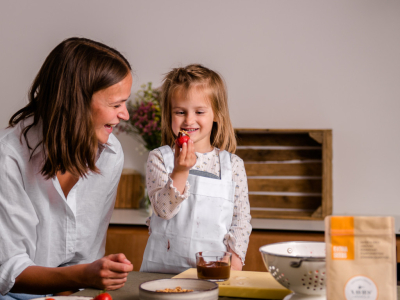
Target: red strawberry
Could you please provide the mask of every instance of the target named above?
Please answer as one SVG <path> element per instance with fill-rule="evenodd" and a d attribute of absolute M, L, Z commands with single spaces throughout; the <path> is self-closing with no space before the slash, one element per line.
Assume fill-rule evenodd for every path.
<path fill-rule="evenodd" d="M 112 298 L 110 294 L 106 292 L 103 292 L 101 293 L 94 298 L 93 300 L 112 300 Z"/>
<path fill-rule="evenodd" d="M 189 134 L 186 131 L 182 130 L 181 130 L 178 135 L 177 142 L 179 147 L 181 148 L 183 144 L 188 142 L 190 138 Z"/>

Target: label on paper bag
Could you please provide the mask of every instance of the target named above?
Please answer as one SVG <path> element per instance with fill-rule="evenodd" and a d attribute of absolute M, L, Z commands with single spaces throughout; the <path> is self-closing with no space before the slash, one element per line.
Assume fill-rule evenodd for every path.
<path fill-rule="evenodd" d="M 374 282 L 370 279 L 364 276 L 355 276 L 348 281 L 345 287 L 345 294 L 346 300 L 358 300 L 360 299 L 373 300 L 377 299 L 378 290 Z"/>

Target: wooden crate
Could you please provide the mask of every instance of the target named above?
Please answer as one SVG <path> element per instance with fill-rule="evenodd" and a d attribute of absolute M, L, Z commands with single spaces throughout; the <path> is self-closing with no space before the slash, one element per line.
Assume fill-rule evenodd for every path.
<path fill-rule="evenodd" d="M 235 129 L 238 143 L 236 154 L 244 160 L 246 172 L 248 177 L 249 197 L 252 218 L 304 219 L 313 220 L 321 220 L 332 213 L 332 130 L 326 130 L 249 129 Z"/>
<path fill-rule="evenodd" d="M 140 173 L 132 169 L 123 169 L 117 191 L 116 201 L 114 207 L 120 209 L 120 208 L 131 209 L 138 209 L 140 206 L 140 202 L 144 195 L 144 186 L 142 176 Z"/>

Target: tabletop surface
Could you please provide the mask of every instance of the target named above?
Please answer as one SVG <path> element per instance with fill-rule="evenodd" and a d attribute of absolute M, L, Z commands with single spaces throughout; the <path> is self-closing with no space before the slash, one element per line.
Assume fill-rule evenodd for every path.
<path fill-rule="evenodd" d="M 125 285 L 121 289 L 113 291 L 107 291 L 112 296 L 113 300 L 134 300 L 139 299 L 139 285 L 144 282 L 152 280 L 172 278 L 176 274 L 167 274 L 153 273 L 137 272 L 133 271 L 128 275 L 128 279 Z M 77 296 L 85 296 L 94 297 L 98 295 L 100 291 L 96 289 L 86 289 L 72 295 Z M 241 298 L 223 297 L 219 297 L 219 300 L 246 300 L 251 298 Z M 400 300 L 400 286 L 398 286 L 398 300 Z"/>
<path fill-rule="evenodd" d="M 148 273 L 134 271 L 129 273 L 127 282 L 125 284 L 121 289 L 113 291 L 107 291 L 112 296 L 113 300 L 134 300 L 139 299 L 139 285 L 144 282 L 152 280 L 163 279 L 167 279 L 171 278 L 177 274 L 174 274 Z M 73 296 L 85 296 L 94 297 L 99 294 L 99 290 L 95 289 L 86 289 L 77 293 L 73 294 Z M 219 300 L 239 300 L 250 299 L 248 298 L 236 298 L 219 296 Z"/>

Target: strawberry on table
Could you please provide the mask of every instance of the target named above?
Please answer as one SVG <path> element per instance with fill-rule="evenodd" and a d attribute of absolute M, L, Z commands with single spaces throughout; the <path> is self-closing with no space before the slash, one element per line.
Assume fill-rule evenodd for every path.
<path fill-rule="evenodd" d="M 94 298 L 93 300 L 112 300 L 112 298 L 110 294 L 106 292 L 103 292 L 101 293 Z"/>

